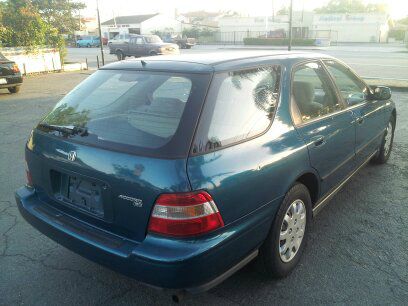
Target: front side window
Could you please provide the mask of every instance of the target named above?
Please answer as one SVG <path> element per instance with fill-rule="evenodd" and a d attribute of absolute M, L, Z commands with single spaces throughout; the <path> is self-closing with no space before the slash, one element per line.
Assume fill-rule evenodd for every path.
<path fill-rule="evenodd" d="M 309 121 L 326 115 L 345 108 L 338 100 L 334 90 L 333 89 L 329 77 L 320 64 L 316 62 L 311 62 L 297 67 L 293 74 L 292 87 L 292 114 L 296 125 L 297 124 Z"/>
<path fill-rule="evenodd" d="M 368 87 L 345 67 L 335 61 L 331 60 L 328 60 L 324 62 L 327 66 L 328 70 L 334 79 L 337 86 L 342 96 L 348 105 L 354 105 L 365 101 Z"/>
<path fill-rule="evenodd" d="M 199 126 L 193 148 L 192 153 L 196 154 L 210 151 L 215 149 L 233 144 L 255 136 L 265 131 L 270 125 L 277 106 L 279 91 L 280 67 L 274 66 L 226 73 L 220 73 L 215 75 L 201 117 Z"/>

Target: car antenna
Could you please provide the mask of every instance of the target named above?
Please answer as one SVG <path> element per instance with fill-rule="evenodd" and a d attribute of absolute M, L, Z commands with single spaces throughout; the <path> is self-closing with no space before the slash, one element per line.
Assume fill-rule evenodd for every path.
<path fill-rule="evenodd" d="M 143 60 L 141 60 L 141 63 L 143 67 L 145 67 L 147 63 Z"/>

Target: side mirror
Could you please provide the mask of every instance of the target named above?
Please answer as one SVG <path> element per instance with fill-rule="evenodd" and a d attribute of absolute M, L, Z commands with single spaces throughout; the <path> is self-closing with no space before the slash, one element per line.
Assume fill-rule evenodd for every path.
<path fill-rule="evenodd" d="M 387 100 L 391 98 L 391 90 L 389 87 L 381 86 L 374 86 L 376 87 L 372 87 L 372 92 L 369 96 L 370 99 L 373 100 Z"/>

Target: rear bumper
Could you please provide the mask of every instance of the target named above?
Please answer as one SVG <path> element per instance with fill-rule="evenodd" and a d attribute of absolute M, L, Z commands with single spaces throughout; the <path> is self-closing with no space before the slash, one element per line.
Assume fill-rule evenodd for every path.
<path fill-rule="evenodd" d="M 7 84 L 0 84 L 0 88 L 6 88 L 18 86 L 22 85 L 23 79 L 21 75 L 11 75 L 9 76 L 0 76 L 0 79 L 3 78 L 7 80 Z"/>
<path fill-rule="evenodd" d="M 273 205 L 267 205 L 269 209 L 264 209 L 232 226 L 225 227 L 222 233 L 194 240 L 170 239 L 148 234 L 142 242 L 135 242 L 94 227 L 63 213 L 38 199 L 35 191 L 26 187 L 21 187 L 15 194 L 17 204 L 20 212 L 27 222 L 44 234 L 69 249 L 89 259 L 144 283 L 155 287 L 179 290 L 185 290 L 193 293 L 205 291 L 218 284 L 238 270 L 251 260 L 257 255 L 257 250 L 265 238 L 272 220 L 271 215 Z"/>

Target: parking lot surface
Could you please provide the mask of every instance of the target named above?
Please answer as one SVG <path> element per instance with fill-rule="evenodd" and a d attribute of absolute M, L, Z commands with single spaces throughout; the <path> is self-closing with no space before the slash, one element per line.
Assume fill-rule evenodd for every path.
<path fill-rule="evenodd" d="M 303 304 L 310 305 L 347 304 L 406 305 L 408 297 L 408 93 L 394 92 L 393 97 L 396 102 L 398 115 L 394 147 L 389 163 L 379 166 L 369 165 L 362 169 L 335 197 L 314 221 L 306 250 L 297 269 L 287 278 L 280 280 L 271 280 L 261 275 L 256 260 L 217 287 L 206 293 L 186 297 L 180 304 L 219 304 L 225 305 L 272 304 Z M 147 287 L 85 259 L 60 246 L 35 230 L 22 219 L 17 210 L 13 194 L 14 190 L 25 183 L 24 164 L 24 145 L 30 131 L 43 115 L 47 113 L 60 98 L 88 75 L 84 73 L 66 73 L 35 76 L 26 78 L 20 94 L 10 95 L 3 89 L 0 93 L 0 305 L 115 305 L 126 304 L 159 305 L 172 303 L 168 293 Z"/>

